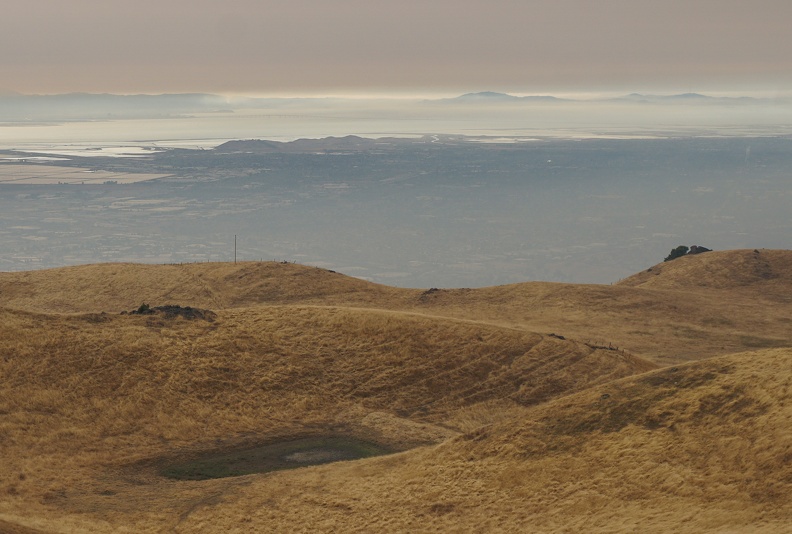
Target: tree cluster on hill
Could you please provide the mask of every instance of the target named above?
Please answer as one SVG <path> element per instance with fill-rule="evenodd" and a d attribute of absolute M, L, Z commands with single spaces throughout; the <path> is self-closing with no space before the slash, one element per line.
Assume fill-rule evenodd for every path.
<path fill-rule="evenodd" d="M 665 262 L 670 261 L 679 257 L 687 255 L 693 255 L 698 254 L 712 250 L 702 246 L 694 245 L 690 247 L 683 245 L 681 245 L 674 248 L 664 260 Z"/>

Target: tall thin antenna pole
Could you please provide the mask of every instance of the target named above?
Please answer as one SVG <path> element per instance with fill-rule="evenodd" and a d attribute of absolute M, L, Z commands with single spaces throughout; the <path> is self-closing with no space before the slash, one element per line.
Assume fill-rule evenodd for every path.
<path fill-rule="evenodd" d="M 237 237 L 235 233 L 234 238 L 234 262 L 236 265 L 237 261 Z"/>

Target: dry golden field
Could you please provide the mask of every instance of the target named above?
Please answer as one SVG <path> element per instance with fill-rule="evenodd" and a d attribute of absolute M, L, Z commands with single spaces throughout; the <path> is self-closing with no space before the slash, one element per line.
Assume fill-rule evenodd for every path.
<path fill-rule="evenodd" d="M 106 264 L 0 275 L 0 533 L 134 532 L 792 532 L 792 251 L 747 250 L 708 253 L 663 263 L 612 286 L 529 283 L 479 289 L 413 290 L 377 285 L 318 268 L 276 263 L 162 265 Z M 202 480 L 179 480 L 163 476 L 170 468 L 222 454 L 244 456 L 252 446 L 278 447 L 299 438 L 327 440 L 351 437 L 389 449 L 390 455 L 271 472 Z M 141 306 L 173 304 L 211 310 L 204 318 L 119 314 Z"/>

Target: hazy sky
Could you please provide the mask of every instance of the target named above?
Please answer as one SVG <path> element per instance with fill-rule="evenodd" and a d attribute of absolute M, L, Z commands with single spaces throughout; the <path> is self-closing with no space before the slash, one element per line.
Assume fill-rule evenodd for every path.
<path fill-rule="evenodd" d="M 792 1 L 784 0 L 194 0 L 3 0 L 0 6 L 0 90 L 28 93 L 86 92 L 208 92 L 281 94 L 298 93 L 434 92 L 447 93 L 496 89 L 518 93 L 626 90 L 694 91 L 741 90 L 788 93 L 792 87 Z"/>

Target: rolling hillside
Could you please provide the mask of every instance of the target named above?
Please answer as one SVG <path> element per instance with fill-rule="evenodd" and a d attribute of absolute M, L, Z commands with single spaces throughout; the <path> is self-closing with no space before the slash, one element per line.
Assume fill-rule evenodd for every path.
<path fill-rule="evenodd" d="M 632 377 L 545 404 L 506 422 L 487 427 L 433 447 L 354 464 L 341 464 L 286 473 L 225 489 L 219 503 L 205 503 L 180 524 L 176 531 L 195 532 L 240 528 L 269 528 L 281 532 L 295 531 L 308 523 L 327 533 L 339 528 L 353 532 L 389 531 L 456 532 L 788 532 L 792 523 L 792 388 L 789 370 L 792 350 L 778 349 L 729 356 Z"/>
<path fill-rule="evenodd" d="M 711 289 L 722 291 L 732 291 L 749 290 L 769 299 L 778 298 L 789 299 L 792 294 L 792 251 L 780 250 L 756 249 L 752 250 L 712 251 L 701 254 L 687 255 L 668 262 L 662 263 L 619 282 L 620 286 L 639 287 L 661 289 L 681 289 L 688 290 Z"/>
<path fill-rule="evenodd" d="M 106 521 L 110 530 L 141 521 L 140 529 L 153 528 L 142 518 L 113 519 L 115 506 L 128 503 L 127 496 L 140 485 L 130 471 L 158 481 L 154 466 L 207 452 L 232 451 L 245 446 L 310 436 L 346 435 L 378 443 L 397 451 L 439 442 L 462 432 L 502 419 L 561 395 L 655 368 L 654 364 L 620 352 L 592 348 L 581 343 L 485 324 L 396 312 L 329 307 L 263 306 L 222 310 L 207 319 L 142 315 L 79 314 L 57 315 L 0 310 L 0 412 L 4 462 L 0 471 L 8 501 L 0 504 L 0 514 L 47 517 L 88 516 Z M 90 504 L 100 494 L 108 507 Z"/>
<path fill-rule="evenodd" d="M 260 262 L 171 265 L 105 264 L 16 273 L 0 273 L 0 295 L 4 307 L 49 313 L 116 313 L 137 308 L 143 302 L 153 305 L 175 304 L 216 310 L 264 305 L 314 305 L 385 309 L 483 322 L 534 332 L 553 333 L 595 345 L 618 347 L 665 365 L 753 349 L 792 346 L 792 251 L 715 251 L 662 263 L 612 286 L 532 282 L 477 289 L 401 289 L 376 284 L 318 268 L 292 264 Z"/>
<path fill-rule="evenodd" d="M 178 265 L 100 264 L 36 271 L 0 273 L 0 289 L 5 307 L 32 311 L 64 313 L 117 312 L 136 308 L 143 302 L 154 304 L 174 303 L 216 310 L 260 304 L 314 303 L 319 304 L 392 302 L 411 292 L 374 284 L 323 269 L 293 264 L 273 262 L 242 262 L 238 263 L 203 263 Z"/>
<path fill-rule="evenodd" d="M 92 532 L 448 532 L 725 532 L 780 532 L 792 526 L 792 327 L 792 251 L 711 252 L 663 263 L 610 287 L 535 282 L 479 289 L 399 289 L 370 283 L 322 269 L 281 263 L 153 265 L 106 264 L 0 275 L 0 532 L 39 533 Z M 311 466 L 310 458 L 338 454 L 329 448 L 337 440 L 357 440 L 391 455 Z M 254 465 L 252 450 L 283 451 L 269 463 L 300 468 L 274 472 L 240 471 L 226 478 L 211 478 L 222 461 Z M 125 313 L 143 304 L 180 306 L 142 315 Z M 168 478 L 179 472 L 199 473 L 201 478 Z M 301 439 L 321 444 L 300 453 Z"/>

